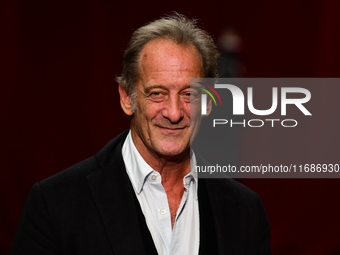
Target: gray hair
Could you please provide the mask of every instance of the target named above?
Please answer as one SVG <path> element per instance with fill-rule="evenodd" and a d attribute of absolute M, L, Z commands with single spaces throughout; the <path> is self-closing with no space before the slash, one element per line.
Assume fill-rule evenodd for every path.
<path fill-rule="evenodd" d="M 186 45 L 194 45 L 201 56 L 204 76 L 207 78 L 213 78 L 218 76 L 217 65 L 218 52 L 214 42 L 207 32 L 197 27 L 197 23 L 196 20 L 192 20 L 181 14 L 175 13 L 175 14 L 164 17 L 150 23 L 138 29 L 134 32 L 126 50 L 124 54 L 123 68 L 121 77 L 117 77 L 117 82 L 124 88 L 134 101 L 135 91 L 135 85 L 139 79 L 139 57 L 142 50 L 147 43 L 153 40 L 162 38 L 171 40 L 179 44 Z"/>

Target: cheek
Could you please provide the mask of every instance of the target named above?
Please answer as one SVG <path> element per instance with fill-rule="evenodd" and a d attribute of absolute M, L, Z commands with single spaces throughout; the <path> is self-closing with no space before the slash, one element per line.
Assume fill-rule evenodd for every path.
<path fill-rule="evenodd" d="M 147 105 L 146 105 L 144 110 L 145 114 L 148 119 L 161 118 L 162 118 L 163 114 L 162 115 L 163 111 L 168 107 L 163 103 L 151 103 Z"/>
<path fill-rule="evenodd" d="M 201 104 L 197 103 L 191 103 L 188 108 L 189 108 L 190 119 L 191 118 L 193 120 L 199 117 L 200 117 L 201 113 Z"/>
<path fill-rule="evenodd" d="M 147 104 L 137 110 L 137 114 L 135 115 L 138 123 L 139 123 L 140 126 L 148 126 L 150 122 L 151 122 L 155 119 L 156 119 L 160 118 L 157 116 L 161 116 L 161 111 L 158 107 L 157 109 L 157 105 L 147 105 Z"/>

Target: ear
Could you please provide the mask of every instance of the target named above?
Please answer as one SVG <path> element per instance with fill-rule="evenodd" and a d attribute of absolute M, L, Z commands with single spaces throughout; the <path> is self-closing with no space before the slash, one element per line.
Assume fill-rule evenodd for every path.
<path fill-rule="evenodd" d="M 127 92 L 123 87 L 119 86 L 120 103 L 123 110 L 126 115 L 131 116 L 133 113 L 132 101 L 130 96 L 129 96 Z"/>
<path fill-rule="evenodd" d="M 212 99 L 209 97 L 207 104 L 206 115 L 204 116 L 209 116 L 212 110 Z"/>

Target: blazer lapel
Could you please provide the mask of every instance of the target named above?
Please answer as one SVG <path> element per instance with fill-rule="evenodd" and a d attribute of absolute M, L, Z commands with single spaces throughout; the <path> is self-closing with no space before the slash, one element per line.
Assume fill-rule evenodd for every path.
<path fill-rule="evenodd" d="M 238 221 L 240 215 L 237 215 L 237 211 L 236 204 L 231 195 L 233 191 L 228 188 L 228 180 L 210 179 L 205 179 L 208 198 L 211 204 L 211 208 L 212 218 L 214 221 L 214 226 L 216 235 L 216 239 L 218 250 L 218 254 L 242 254 L 242 248 L 243 244 L 241 243 L 243 239 L 242 237 L 240 228 L 242 228 Z"/>
<path fill-rule="evenodd" d="M 207 179 L 199 178 L 198 192 L 199 198 L 200 222 L 200 255 L 207 254 L 239 254 L 239 228 L 237 222 L 230 220 L 238 218 L 235 208 L 235 202 L 230 194 L 234 191 L 229 190 L 228 182 L 231 180 L 223 179 L 224 180 L 216 179 Z M 196 152 L 196 156 L 198 165 L 212 165 L 204 159 L 200 154 Z M 209 252 L 210 248 L 213 252 Z"/>
<path fill-rule="evenodd" d="M 204 179 L 199 179 L 198 186 L 199 209 L 200 217 L 200 238 L 199 255 L 217 255 L 217 248 L 216 235 L 211 205 L 208 196 Z"/>
<path fill-rule="evenodd" d="M 103 171 L 98 171 L 88 176 L 88 181 L 96 204 L 104 225 L 112 247 L 114 254 L 144 254 L 144 246 L 136 206 L 133 195 L 135 196 L 127 175 L 120 169 L 103 169 Z M 124 167 L 123 162 L 117 161 L 117 168 L 121 168 Z"/>
<path fill-rule="evenodd" d="M 149 253 L 150 247 L 154 247 L 154 244 L 143 244 L 150 239 L 145 238 L 145 231 L 142 229 L 147 229 L 145 221 L 141 215 L 141 210 L 128 176 L 126 172 L 124 163 L 121 152 L 122 145 L 125 139 L 127 132 L 126 132 L 117 137 L 100 152 L 96 156 L 96 157 L 102 168 L 87 177 L 90 188 L 95 202 L 103 222 L 114 254 L 120 255 L 131 254 L 138 254 L 143 255 Z"/>

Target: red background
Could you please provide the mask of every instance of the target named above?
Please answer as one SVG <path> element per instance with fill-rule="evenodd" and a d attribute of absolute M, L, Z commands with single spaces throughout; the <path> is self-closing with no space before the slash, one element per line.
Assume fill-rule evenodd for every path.
<path fill-rule="evenodd" d="M 120 109 L 115 78 L 121 71 L 123 51 L 133 30 L 148 22 L 174 10 L 189 16 L 200 19 L 204 28 L 217 38 L 221 30 L 227 26 L 235 28 L 243 38 L 244 44 L 242 56 L 246 67 L 248 77 L 339 77 L 338 61 L 340 54 L 339 12 L 340 2 L 333 0 L 308 0 L 263 1 L 239 0 L 213 2 L 183 1 L 111 1 L 107 0 L 93 1 L 14 1 L 3 0 L 0 5 L 1 43 L 0 53 L 2 66 L 0 79 L 1 89 L 1 175 L 0 196 L 1 202 L 0 215 L 0 254 L 8 254 L 17 223 L 28 191 L 33 184 L 97 152 L 106 142 L 129 126 L 128 120 L 124 118 Z M 272 229 L 272 245 L 274 254 L 340 254 L 339 233 L 340 225 L 339 221 L 340 211 L 338 196 L 340 192 L 340 180 L 307 180 L 290 179 L 286 180 L 248 180 L 244 182 L 259 193 L 266 207 Z"/>

